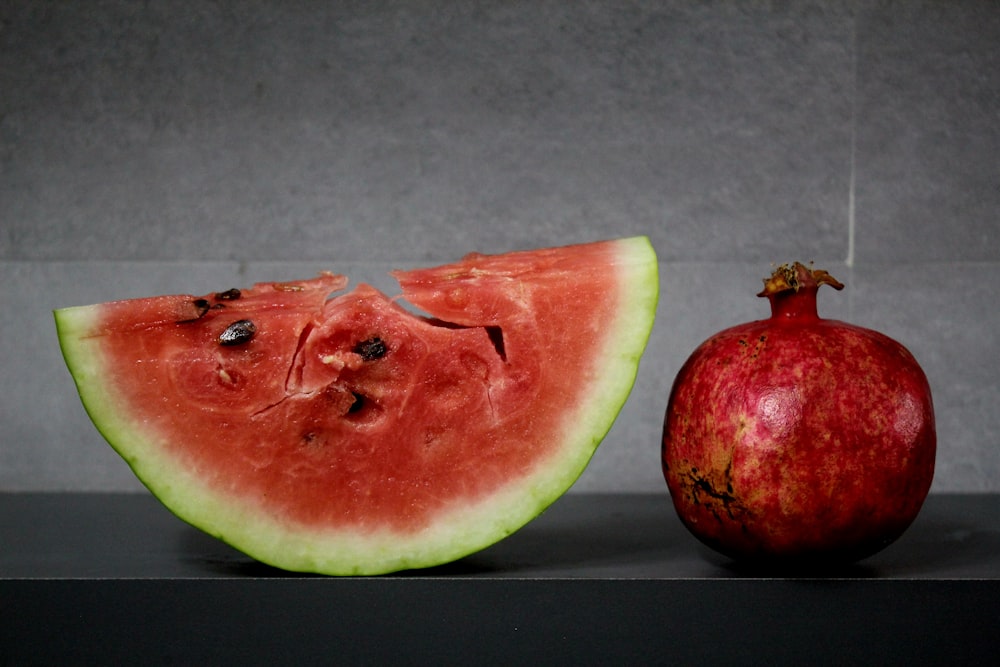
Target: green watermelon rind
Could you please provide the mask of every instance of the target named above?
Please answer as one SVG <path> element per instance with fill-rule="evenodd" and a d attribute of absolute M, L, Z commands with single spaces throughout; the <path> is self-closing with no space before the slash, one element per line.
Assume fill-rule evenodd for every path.
<path fill-rule="evenodd" d="M 108 375 L 98 339 L 88 336 L 96 321 L 99 305 L 65 308 L 54 312 L 62 352 L 86 411 L 101 434 L 131 468 L 138 479 L 176 516 L 257 560 L 286 570 L 337 575 L 372 575 L 444 564 L 484 549 L 518 530 L 544 511 L 574 484 L 611 428 L 632 389 L 653 324 L 659 291 L 658 265 L 655 252 L 646 236 L 615 241 L 620 298 L 617 316 L 607 323 L 604 349 L 593 355 L 590 386 L 584 402 L 564 415 L 564 437 L 560 447 L 545 464 L 491 496 L 473 504 L 458 503 L 455 510 L 437 515 L 431 527 L 406 536 L 387 530 L 351 533 L 341 529 L 324 533 L 312 528 L 301 528 L 269 517 L 253 504 L 232 501 L 213 488 L 209 471 L 187 470 L 165 454 L 169 449 L 156 433 L 129 419 L 119 406 L 126 404 L 103 379 Z"/>

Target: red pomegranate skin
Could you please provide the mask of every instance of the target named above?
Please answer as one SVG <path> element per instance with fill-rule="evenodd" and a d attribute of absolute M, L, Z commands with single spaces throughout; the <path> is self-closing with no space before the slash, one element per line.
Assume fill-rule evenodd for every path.
<path fill-rule="evenodd" d="M 662 446 L 662 467 L 676 511 L 686 527 L 705 544 L 733 559 L 763 563 L 848 563 L 867 557 L 896 540 L 916 517 L 932 483 L 936 446 L 933 406 L 927 378 L 911 353 L 895 340 L 875 331 L 817 316 L 816 297 L 819 285 L 843 286 L 828 274 L 797 264 L 777 268 L 760 295 L 770 298 L 772 317 L 736 326 L 712 336 L 694 351 L 676 377 L 666 412 Z"/>

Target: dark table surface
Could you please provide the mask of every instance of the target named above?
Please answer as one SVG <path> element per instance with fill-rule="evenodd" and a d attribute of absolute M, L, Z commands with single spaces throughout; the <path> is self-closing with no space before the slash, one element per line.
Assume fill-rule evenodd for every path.
<path fill-rule="evenodd" d="M 681 525 L 665 495 L 566 495 L 534 522 L 491 548 L 442 567 L 371 578 L 328 578 L 287 573 L 256 562 L 175 518 L 152 497 L 144 494 L 0 494 L 0 664 L 40 664 L 69 659 L 106 662 L 142 655 L 153 663 L 208 659 L 214 663 L 267 663 L 276 658 L 343 664 L 511 664 L 525 659 L 547 664 L 659 663 L 710 660 L 725 663 L 788 662 L 889 664 L 992 661 L 999 648 L 996 618 L 1000 610 L 1000 495 L 932 495 L 907 533 L 887 549 L 859 563 L 834 570 L 806 572 L 748 571 L 703 548 Z"/>
<path fill-rule="evenodd" d="M 829 577 L 903 579 L 965 579 L 1000 578 L 1000 495 L 930 495 L 913 526 L 895 544 L 862 562 L 839 569 L 805 573 L 745 571 L 701 546 L 680 524 L 666 495 L 569 495 L 563 497 L 541 516 L 514 535 L 488 549 L 445 566 L 395 575 L 428 577 L 693 579 L 739 577 Z M 180 521 L 148 494 L 0 494 L 0 578 L 100 578 L 104 579 L 159 578 L 280 577 L 297 576 L 258 563 L 221 542 Z"/>

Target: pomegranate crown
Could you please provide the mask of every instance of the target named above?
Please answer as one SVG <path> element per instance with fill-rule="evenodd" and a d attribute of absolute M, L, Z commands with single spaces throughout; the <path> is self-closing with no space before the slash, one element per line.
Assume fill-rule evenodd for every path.
<path fill-rule="evenodd" d="M 767 297 L 789 291 L 797 292 L 802 288 L 811 288 L 816 289 L 821 285 L 826 284 L 838 290 L 843 289 L 844 285 L 837 280 L 826 271 L 808 267 L 799 262 L 791 264 L 784 264 L 777 267 L 770 277 L 764 279 L 764 289 L 756 296 Z"/>

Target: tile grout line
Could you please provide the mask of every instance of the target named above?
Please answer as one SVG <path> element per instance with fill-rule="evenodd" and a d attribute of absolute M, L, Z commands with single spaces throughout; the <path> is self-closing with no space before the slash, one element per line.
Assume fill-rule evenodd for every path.
<path fill-rule="evenodd" d="M 851 99 L 850 131 L 849 171 L 847 225 L 847 253 L 845 259 L 845 264 L 849 274 L 848 279 L 853 283 L 854 275 L 856 228 L 856 150 L 857 128 L 858 82 L 858 19 L 856 14 L 852 23 L 851 46 L 851 85 L 850 89 Z M 854 304 L 853 289 L 848 293 L 848 316 L 853 318 L 854 312 Z"/>
<path fill-rule="evenodd" d="M 857 124 L 857 79 L 858 75 L 857 36 L 857 17 L 855 17 L 852 28 L 852 40 L 851 50 L 852 54 L 851 97 L 849 175 L 848 210 L 848 245 L 845 263 L 849 268 L 853 268 L 855 249 L 855 200 L 856 178 L 856 146 Z"/>
<path fill-rule="evenodd" d="M 845 263 L 848 268 L 852 269 L 854 265 L 855 243 L 855 175 L 856 169 L 855 162 L 854 129 L 852 129 L 849 176 L 848 209 L 848 221 L 847 255 L 845 259 Z"/>

